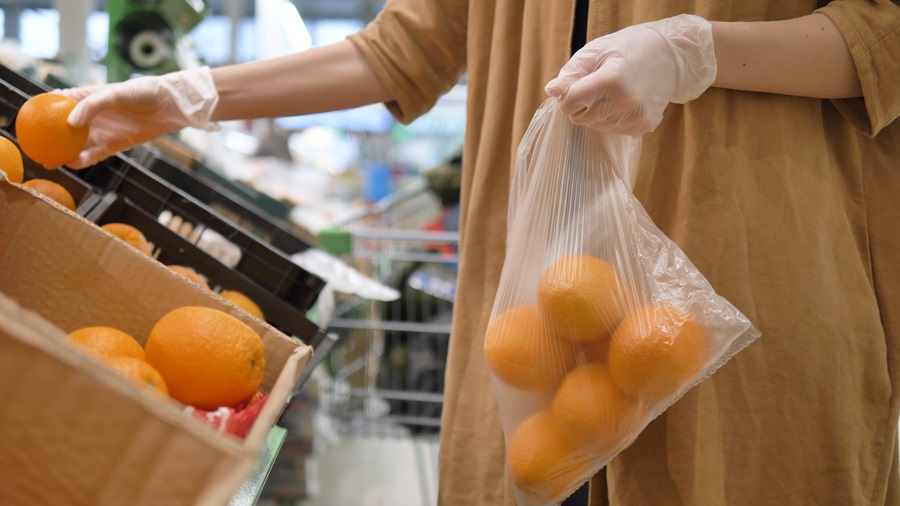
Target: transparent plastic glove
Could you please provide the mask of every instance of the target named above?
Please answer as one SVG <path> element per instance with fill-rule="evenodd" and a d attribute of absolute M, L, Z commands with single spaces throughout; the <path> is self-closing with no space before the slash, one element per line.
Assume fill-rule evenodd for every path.
<path fill-rule="evenodd" d="M 54 91 L 77 99 L 79 103 L 70 114 L 68 121 L 74 127 L 90 125 L 90 132 L 86 147 L 75 161 L 67 165 L 72 168 L 83 168 L 94 164 L 116 153 L 129 149 L 166 133 L 189 126 L 209 130 L 219 129 L 218 125 L 209 121 L 218 100 L 218 95 L 209 67 L 174 72 L 160 76 L 145 76 L 118 83 L 59 90 Z"/>
<path fill-rule="evenodd" d="M 682 103 L 698 98 L 713 82 L 717 73 L 711 24 L 703 18 L 692 15 L 680 15 L 674 17 L 629 27 L 591 41 L 578 51 L 562 69 L 558 77 L 550 81 L 545 88 L 546 92 L 559 100 L 558 108 L 576 124 L 618 134 L 636 136 L 655 130 L 662 119 L 664 110 L 669 102 Z"/>

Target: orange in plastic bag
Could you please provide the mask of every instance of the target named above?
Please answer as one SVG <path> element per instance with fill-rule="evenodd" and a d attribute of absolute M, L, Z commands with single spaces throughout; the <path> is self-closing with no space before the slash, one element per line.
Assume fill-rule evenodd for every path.
<path fill-rule="evenodd" d="M 640 151 L 640 139 L 607 134 L 576 126 L 557 110 L 554 99 L 548 99 L 536 113 L 519 149 L 511 193 L 506 257 L 484 345 L 507 442 L 507 462 L 521 506 L 558 504 L 638 437 L 648 423 L 760 335 L 747 318 L 713 289 L 684 253 L 655 226 L 631 191 Z"/>

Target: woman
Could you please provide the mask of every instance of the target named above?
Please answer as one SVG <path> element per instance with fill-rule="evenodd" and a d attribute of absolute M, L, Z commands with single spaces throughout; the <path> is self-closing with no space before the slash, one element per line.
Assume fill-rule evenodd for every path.
<path fill-rule="evenodd" d="M 374 22 L 345 42 L 278 59 L 67 92 L 85 101 L 70 117 L 71 124 L 92 124 L 92 144 L 73 166 L 82 166 L 173 129 L 227 119 L 303 114 L 383 102 L 402 123 L 419 117 L 466 72 L 469 86 L 461 217 L 461 268 L 448 363 L 440 451 L 440 501 L 448 505 L 515 504 L 515 496 L 504 466 L 504 438 L 482 351 L 483 337 L 503 262 L 508 188 L 515 150 L 535 110 L 550 92 L 574 121 L 631 135 L 647 132 L 635 192 L 659 227 L 683 249 L 719 293 L 733 303 L 757 325 L 764 336 L 670 408 L 592 482 L 591 504 L 900 504 L 897 440 L 900 334 L 900 237 L 895 228 L 900 216 L 892 196 L 899 194 L 900 116 L 900 7 L 887 1 L 843 0 L 820 6 L 811 0 L 669 1 L 541 1 L 392 0 Z M 693 44 L 712 44 L 713 78 L 691 75 L 689 51 Z M 700 17 L 690 30 L 666 29 L 669 18 L 687 12 Z M 582 26 L 590 43 L 563 72 L 579 33 Z"/>

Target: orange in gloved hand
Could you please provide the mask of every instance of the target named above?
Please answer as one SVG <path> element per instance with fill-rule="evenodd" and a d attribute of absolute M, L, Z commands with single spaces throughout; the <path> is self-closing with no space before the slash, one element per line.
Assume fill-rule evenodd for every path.
<path fill-rule="evenodd" d="M 598 364 L 590 364 L 575 369 L 567 375 L 555 396 L 552 407 L 552 413 L 561 426 L 573 440 L 588 446 L 601 455 L 609 453 L 619 445 L 634 419 L 636 402 L 624 394 L 614 383 L 606 366 Z"/>
<path fill-rule="evenodd" d="M 31 188 L 72 211 L 76 211 L 76 205 L 73 196 L 61 185 L 53 181 L 42 179 L 31 179 L 23 183 L 24 186 Z"/>
<path fill-rule="evenodd" d="M 630 299 L 625 285 L 613 266 L 599 258 L 588 255 L 571 255 L 562 258 L 550 265 L 541 276 L 538 291 L 538 299 L 553 332 L 573 340 L 582 341 L 593 341 L 607 338 L 623 316 Z"/>
<path fill-rule="evenodd" d="M 22 183 L 24 174 L 24 170 L 22 156 L 18 146 L 6 137 L 0 136 L 0 171 L 5 172 L 10 182 L 15 183 Z"/>
<path fill-rule="evenodd" d="M 497 316 L 489 325 L 485 338 L 484 350 L 487 361 L 493 372 L 502 380 L 512 386 L 526 391 L 545 391 L 556 387 L 574 363 L 575 356 L 573 344 L 552 334 L 537 306 L 530 305 L 510 309 Z"/>
<path fill-rule="evenodd" d="M 515 483 L 524 492 L 543 501 L 560 500 L 564 494 L 587 480 L 594 465 L 594 458 L 587 449 L 583 449 L 570 439 L 549 412 L 544 411 L 536 414 L 522 422 L 509 439 L 507 450 L 508 465 Z"/>
<path fill-rule="evenodd" d="M 17 114 L 15 124 L 16 136 L 22 151 L 30 158 L 48 168 L 56 168 L 77 158 L 86 145 L 89 133 L 89 127 L 73 128 L 68 123 L 68 116 L 78 103 L 75 99 L 57 93 L 43 93 L 33 97 L 23 104 Z"/>
<path fill-rule="evenodd" d="M 665 304 L 650 304 L 626 316 L 612 336 L 609 352 L 609 367 L 612 378 L 625 393 L 656 401 L 664 399 L 675 392 L 702 369 L 706 353 L 706 334 L 703 327 L 687 313 Z"/>

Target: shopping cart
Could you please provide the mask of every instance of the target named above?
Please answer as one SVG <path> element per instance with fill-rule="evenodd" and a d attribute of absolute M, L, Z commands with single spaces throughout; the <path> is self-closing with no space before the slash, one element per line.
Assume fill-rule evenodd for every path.
<path fill-rule="evenodd" d="M 388 302 L 363 299 L 357 296 L 344 296 L 338 299 L 328 329 L 338 339 L 324 364 L 330 374 L 329 383 L 324 389 L 324 410 L 341 434 L 386 436 L 433 435 L 439 432 L 445 368 L 456 283 L 458 234 L 455 226 L 443 226 L 448 209 L 443 208 L 438 199 L 424 185 L 393 194 L 375 207 L 346 221 L 321 242 L 330 244 L 332 252 L 340 253 L 343 260 L 363 274 L 397 290 L 400 298 Z"/>

